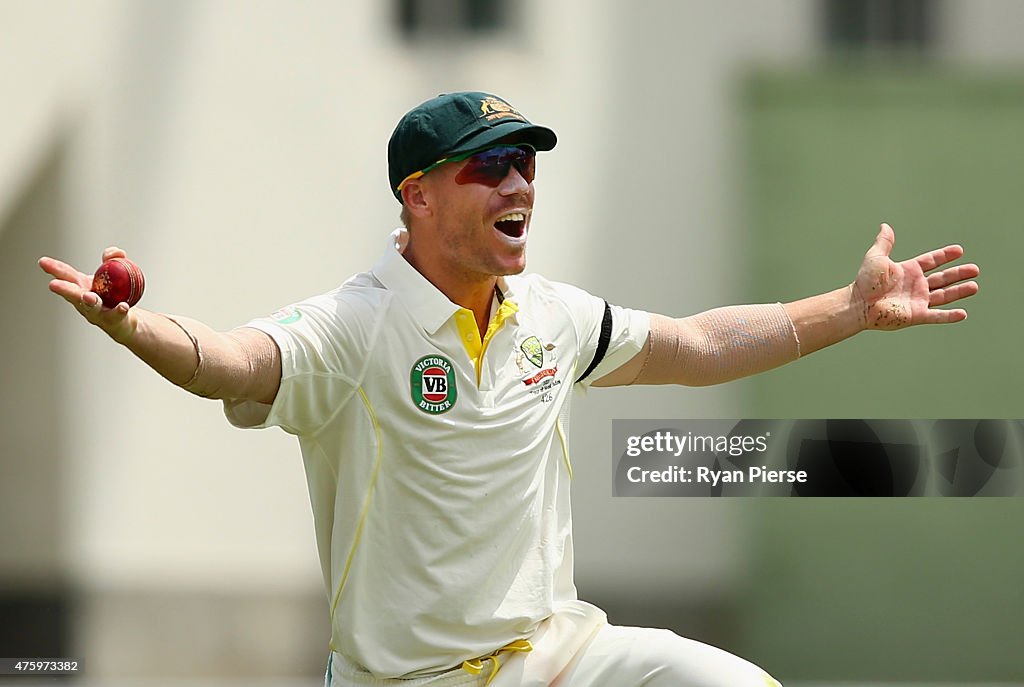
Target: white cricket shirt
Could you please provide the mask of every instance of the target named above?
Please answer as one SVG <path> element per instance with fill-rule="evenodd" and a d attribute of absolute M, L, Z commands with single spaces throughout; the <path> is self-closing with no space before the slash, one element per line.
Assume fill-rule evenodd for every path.
<path fill-rule="evenodd" d="M 489 331 L 482 341 L 471 312 L 454 304 L 405 261 L 394 244 L 371 271 L 354 276 L 337 289 L 247 324 L 272 336 L 282 352 L 282 382 L 273 405 L 225 402 L 228 420 L 240 427 L 278 426 L 298 436 L 304 462 L 324 580 L 329 596 L 333 648 L 379 677 L 410 676 L 447 669 L 527 636 L 561 603 L 575 598 L 569 490 L 571 467 L 566 443 L 570 391 L 595 354 L 606 303 L 576 288 L 531 275 L 499 279 Z M 649 314 L 612 306 L 613 326 L 606 356 L 584 384 L 617 368 L 639 352 L 649 332 Z"/>

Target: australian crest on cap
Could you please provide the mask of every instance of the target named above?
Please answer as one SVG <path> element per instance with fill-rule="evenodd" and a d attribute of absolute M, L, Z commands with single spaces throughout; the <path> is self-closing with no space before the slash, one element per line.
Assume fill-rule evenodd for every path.
<path fill-rule="evenodd" d="M 481 100 L 480 109 L 483 117 L 489 121 L 494 121 L 506 118 L 510 118 L 522 121 L 527 121 L 522 115 L 506 102 L 494 96 L 488 96 Z"/>

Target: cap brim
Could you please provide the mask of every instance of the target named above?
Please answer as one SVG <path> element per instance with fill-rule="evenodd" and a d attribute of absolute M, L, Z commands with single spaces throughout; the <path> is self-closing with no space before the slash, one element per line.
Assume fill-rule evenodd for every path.
<path fill-rule="evenodd" d="M 548 151 L 554 148 L 557 142 L 557 138 L 554 132 L 549 128 L 520 121 L 510 121 L 485 130 L 460 142 L 458 146 L 447 154 L 449 158 L 460 154 L 499 143 L 526 144 L 530 145 L 538 151 Z"/>

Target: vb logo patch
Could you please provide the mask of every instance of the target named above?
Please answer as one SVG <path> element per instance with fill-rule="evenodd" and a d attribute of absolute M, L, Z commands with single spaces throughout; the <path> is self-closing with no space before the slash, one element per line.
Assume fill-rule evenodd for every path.
<path fill-rule="evenodd" d="M 421 411 L 435 415 L 445 413 L 453 407 L 457 399 L 457 388 L 454 370 L 451 362 L 442 356 L 430 355 L 422 358 L 415 363 L 411 371 L 410 380 L 411 396 L 414 403 Z"/>

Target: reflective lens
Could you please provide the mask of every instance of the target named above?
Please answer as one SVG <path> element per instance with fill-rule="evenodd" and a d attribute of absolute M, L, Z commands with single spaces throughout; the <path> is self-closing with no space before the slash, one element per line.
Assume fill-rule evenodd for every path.
<path fill-rule="evenodd" d="M 476 183 L 485 185 L 493 188 L 498 186 L 508 174 L 513 165 L 527 183 L 532 183 L 535 176 L 535 150 L 529 147 L 499 146 L 476 153 L 468 157 L 465 164 L 455 177 L 455 183 L 462 185 Z"/>

